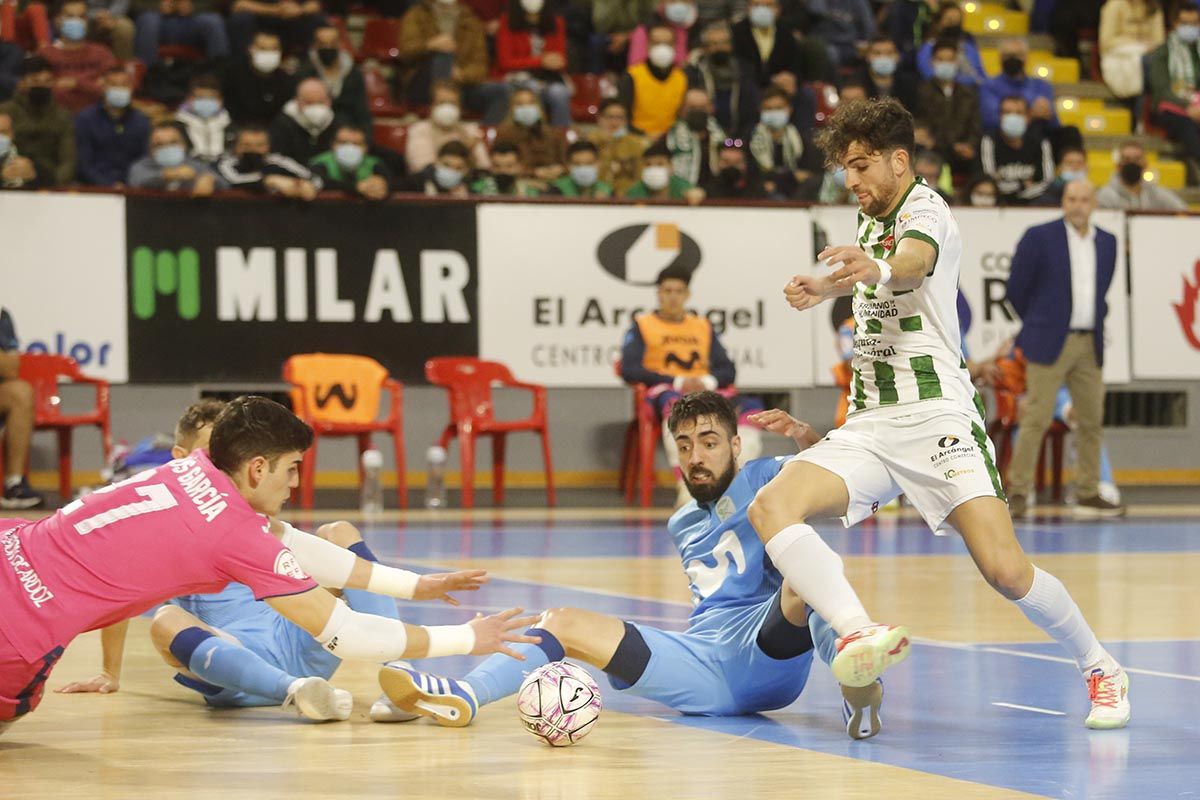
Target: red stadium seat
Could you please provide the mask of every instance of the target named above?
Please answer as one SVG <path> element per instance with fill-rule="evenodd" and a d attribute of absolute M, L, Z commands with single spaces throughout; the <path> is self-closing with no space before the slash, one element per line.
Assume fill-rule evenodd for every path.
<path fill-rule="evenodd" d="M 388 18 L 371 18 L 366 21 L 361 46 L 359 50 L 361 58 L 372 58 L 385 62 L 396 60 L 399 56 L 399 50 L 398 46 L 401 29 L 401 20 Z"/>
<path fill-rule="evenodd" d="M 593 74 L 580 74 L 570 76 L 574 87 L 574 93 L 571 99 L 571 115 L 573 120 L 577 122 L 593 122 L 598 111 L 602 99 L 600 87 L 600 76 Z"/>
<path fill-rule="evenodd" d="M 402 116 L 405 112 L 404 106 L 396 103 L 392 95 L 391 87 L 387 78 L 378 69 L 368 66 L 362 70 L 363 77 L 368 99 L 368 105 L 373 117 L 395 117 Z"/>
<path fill-rule="evenodd" d="M 476 439 L 480 436 L 490 436 L 492 440 L 493 466 L 493 502 L 496 506 L 503 504 L 506 439 L 508 433 L 525 431 L 537 433 L 541 437 L 548 507 L 556 504 L 554 486 L 547 409 L 546 387 L 517 381 L 506 366 L 497 362 L 468 357 L 444 357 L 429 359 L 425 365 L 426 378 L 433 384 L 445 388 L 449 393 L 450 420 L 438 442 L 444 449 L 453 437 L 458 437 L 462 470 L 463 508 L 473 508 Z M 518 420 L 495 420 L 492 390 L 494 386 L 526 390 L 533 394 L 533 410 L 529 418 Z"/>
<path fill-rule="evenodd" d="M 312 508 L 315 484 L 315 467 L 319 442 L 322 437 L 356 436 L 358 446 L 361 484 L 361 454 L 371 447 L 371 435 L 376 432 L 389 433 L 393 439 L 400 509 L 408 506 L 404 444 L 402 400 L 403 385 L 389 376 L 386 369 L 374 359 L 358 355 L 311 353 L 291 356 L 283 365 L 283 379 L 291 385 L 291 398 L 295 413 L 312 427 L 314 432 L 313 444 L 305 455 L 302 467 L 300 490 L 302 508 Z M 376 419 L 384 390 L 390 394 L 390 402 L 385 420 Z"/>
<path fill-rule="evenodd" d="M 407 126 L 402 124 L 376 121 L 373 127 L 373 140 L 376 145 L 403 154 L 406 148 Z"/>
<path fill-rule="evenodd" d="M 202 62 L 206 60 L 206 55 L 204 51 L 187 45 L 177 45 L 161 45 L 158 50 L 158 55 L 160 60 L 173 60 L 189 62 Z"/>
<path fill-rule="evenodd" d="M 72 437 L 74 428 L 80 426 L 94 426 L 100 429 L 102 448 L 106 462 L 111 454 L 112 444 L 110 427 L 109 382 L 84 375 L 73 358 L 61 355 L 24 353 L 20 356 L 19 378 L 31 384 L 34 394 L 34 430 L 52 430 L 57 433 L 59 452 L 59 493 L 64 502 L 69 501 L 72 495 Z M 63 378 L 70 382 L 94 385 L 96 392 L 96 403 L 93 409 L 77 414 L 64 414 L 58 387 Z M 0 467 L 3 467 L 3 456 L 0 452 Z"/>

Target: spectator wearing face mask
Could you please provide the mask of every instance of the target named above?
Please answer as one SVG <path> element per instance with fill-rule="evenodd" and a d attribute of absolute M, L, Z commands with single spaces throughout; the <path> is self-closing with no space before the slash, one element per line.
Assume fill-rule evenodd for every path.
<path fill-rule="evenodd" d="M 138 59 L 149 67 L 159 61 L 159 48 L 164 45 L 183 45 L 201 50 L 209 62 L 223 61 L 229 54 L 229 45 L 225 22 L 216 0 L 159 0 L 136 14 L 135 51 Z"/>
<path fill-rule="evenodd" d="M 219 80 L 211 74 L 202 74 L 192 80 L 188 97 L 176 113 L 176 121 L 182 124 L 192 147 L 191 156 L 207 163 L 214 163 L 224 154 L 231 124 L 230 114 L 224 109 Z"/>
<path fill-rule="evenodd" d="M 569 146 L 567 151 L 568 173 L 547 185 L 547 194 L 572 198 L 610 198 L 614 196 L 614 188 L 600 178 L 599 152 L 596 145 L 588 141 L 576 141 Z"/>
<path fill-rule="evenodd" d="M 1194 162 L 1200 162 L 1200 8 L 1193 2 L 1185 2 L 1176 7 L 1172 29 L 1165 43 L 1151 52 L 1147 59 L 1147 75 L 1152 110 L 1156 123 L 1166 130 L 1168 138 L 1180 144 L 1187 156 Z"/>
<path fill-rule="evenodd" d="M 1148 168 L 1145 151 L 1141 144 L 1133 140 L 1127 140 L 1118 147 L 1117 167 L 1108 184 L 1098 191 L 1097 200 L 1100 208 L 1111 209 L 1154 211 L 1187 211 L 1187 205 L 1176 195 L 1168 189 L 1146 179 Z"/>
<path fill-rule="evenodd" d="M 853 205 L 857 203 L 855 195 L 846 187 L 845 170 L 840 166 L 827 166 L 826 171 L 823 177 L 818 197 L 819 203 L 826 205 Z"/>
<path fill-rule="evenodd" d="M 963 31 L 963 12 L 957 3 L 943 2 L 939 6 L 926 40 L 918 50 L 916 58 L 917 70 L 923 80 L 932 80 L 936 78 L 934 63 L 934 50 L 946 43 L 954 46 L 955 78 L 957 82 L 977 86 L 987 79 L 977 44 L 971 34 Z"/>
<path fill-rule="evenodd" d="M 1101 71 L 1104 81 L 1118 98 L 1139 97 L 1144 91 L 1142 58 L 1165 41 L 1165 25 L 1163 8 L 1157 0 L 1107 0 L 1101 11 L 1098 33 Z"/>
<path fill-rule="evenodd" d="M 963 204 L 978 208 L 996 208 L 999 203 L 999 190 L 997 184 L 991 177 L 983 175 L 968 183 L 961 192 Z"/>
<path fill-rule="evenodd" d="M 831 79 L 833 75 L 826 44 L 815 38 L 805 36 L 787 20 L 781 18 L 779 0 L 749 0 L 746 17 L 732 26 L 733 49 L 739 60 L 753 72 L 757 84 L 763 88 L 771 84 L 777 85 L 787 93 L 795 106 L 795 97 L 803 84 L 810 81 Z"/>
<path fill-rule="evenodd" d="M 540 180 L 551 181 L 560 176 L 564 170 L 566 144 L 561 132 L 546 124 L 538 95 L 530 89 L 522 88 L 513 92 L 509 116 L 497 129 L 497 140 L 505 140 L 516 144 L 521 152 L 521 157 L 527 169 Z"/>
<path fill-rule="evenodd" d="M 660 25 L 671 28 L 675 35 L 675 66 L 682 68 L 686 66 L 691 48 L 691 36 L 698 17 L 698 10 L 694 0 L 667 0 L 658 4 L 652 21 L 635 27 L 630 36 L 627 65 L 631 67 L 647 61 L 649 56 L 649 28 L 653 25 Z"/>
<path fill-rule="evenodd" d="M 0 103 L 9 100 L 16 90 L 21 74 L 21 66 L 24 56 L 24 51 L 19 47 L 11 42 L 0 40 Z"/>
<path fill-rule="evenodd" d="M 118 64 L 110 48 L 102 44 L 86 41 L 87 29 L 87 4 L 82 0 L 68 0 L 61 7 L 55 21 L 58 37 L 54 42 L 41 48 L 38 53 L 51 67 L 55 75 L 54 94 L 57 101 L 68 110 L 74 113 L 99 101 L 102 91 L 99 80 L 106 70 Z"/>
<path fill-rule="evenodd" d="M 30 159 L 42 185 L 46 187 L 64 186 L 74 181 L 76 172 L 75 123 L 70 113 L 53 100 L 53 73 L 46 61 L 38 56 L 28 56 L 22 64 L 22 75 L 17 94 L 8 102 L 0 105 L 0 112 L 11 117 L 13 143 L 23 156 Z"/>
<path fill-rule="evenodd" d="M 684 200 L 693 205 L 699 204 L 705 197 L 703 189 L 695 186 L 672 172 L 670 152 L 665 143 L 660 141 L 653 144 L 643 153 L 641 179 L 625 193 L 625 197 L 632 199 L 671 200 Z"/>
<path fill-rule="evenodd" d="M 1001 205 L 1024 205 L 1039 204 L 1056 174 L 1051 145 L 1041 121 L 1032 121 L 1024 96 L 1011 96 L 1002 101 L 999 128 L 986 133 L 981 141 L 980 155 L 983 172 L 994 179 L 999 189 Z"/>
<path fill-rule="evenodd" d="M 733 54 L 731 30 L 727 22 L 714 22 L 705 27 L 701 36 L 701 46 L 685 71 L 689 87 L 703 89 L 713 101 L 714 113 L 718 122 L 725 131 L 736 138 L 745 139 L 758 121 L 759 91 L 752 70 Z"/>
<path fill-rule="evenodd" d="M 443 144 L 452 141 L 461 142 L 469 149 L 474 168 L 486 170 L 490 168 L 490 158 L 482 132 L 477 124 L 470 122 L 463 122 L 461 116 L 461 97 L 459 89 L 452 83 L 443 81 L 434 84 L 429 118 L 418 121 L 408 127 L 405 148 L 405 157 L 410 175 L 419 173 L 435 161 L 437 152 Z"/>
<path fill-rule="evenodd" d="M 792 109 L 786 93 L 776 87 L 771 87 L 763 92 L 760 121 L 751 135 L 748 146 L 754 172 L 761 177 L 763 188 L 767 195 L 775 199 L 794 200 L 817 200 L 823 178 L 822 159 L 819 152 L 791 121 Z"/>
<path fill-rule="evenodd" d="M 80 183 L 98 186 L 122 186 L 134 162 L 145 156 L 150 135 L 150 121 L 145 115 L 131 107 L 132 93 L 132 80 L 127 72 L 119 67 L 113 67 L 102 77 L 103 101 L 80 112 L 75 121 L 76 132 L 77 173 Z"/>
<path fill-rule="evenodd" d="M 229 188 L 259 194 L 266 194 L 311 201 L 317 194 L 321 185 L 308 168 L 287 157 L 271 152 L 269 134 L 264 126 L 247 125 L 239 130 L 233 146 L 233 151 L 223 156 L 216 166 L 216 172 Z"/>
<path fill-rule="evenodd" d="M 834 62 L 842 66 L 851 66 L 857 62 L 860 52 L 877 33 L 874 13 L 868 0 L 807 0 L 805 7 L 807 12 L 813 19 L 813 34 L 828 44 Z"/>
<path fill-rule="evenodd" d="M 663 138 L 672 156 L 672 171 L 693 186 L 698 186 L 707 181 L 716 171 L 719 147 L 726 141 L 726 135 L 713 115 L 711 102 L 707 94 L 702 89 L 688 89 L 679 118 Z"/>
<path fill-rule="evenodd" d="M 382 160 L 368 152 L 366 134 L 362 129 L 348 124 L 338 126 L 330 150 L 317 156 L 310 164 L 311 169 L 326 190 L 338 191 L 372 200 L 382 200 L 389 195 L 392 177 Z"/>
<path fill-rule="evenodd" d="M 175 122 L 160 122 L 153 127 L 149 140 L 149 154 L 131 165 L 128 178 L 128 185 L 134 188 L 174 192 L 185 192 L 197 197 L 211 196 L 215 189 L 227 188 L 226 184 L 213 172 L 210 165 L 197 159 L 188 157 L 185 138 Z"/>
<path fill-rule="evenodd" d="M 342 121 L 336 118 L 329 95 L 323 82 L 310 77 L 297 85 L 295 98 L 287 103 L 270 127 L 271 140 L 276 151 L 301 163 L 309 163 L 313 158 L 329 149 L 338 126 Z"/>
<path fill-rule="evenodd" d="M 1057 207 L 1061 205 L 1062 196 L 1066 185 L 1075 181 L 1086 181 L 1089 177 L 1086 152 L 1078 147 L 1070 146 L 1063 149 L 1060 154 L 1056 178 L 1051 182 L 1041 200 L 1040 205 Z"/>
<path fill-rule="evenodd" d="M 487 81 L 489 69 L 487 45 L 483 24 L 470 8 L 458 0 L 417 0 L 402 17 L 402 30 L 398 47 L 403 71 L 402 82 L 407 100 L 416 106 L 430 103 L 433 82 L 450 79 L 461 87 L 464 106 L 482 113 L 484 124 L 495 125 L 503 118 L 509 99 L 509 88 L 506 84 Z"/>
<path fill-rule="evenodd" d="M 600 73 L 619 70 L 627 66 L 629 42 L 633 31 L 652 17 L 659 0 L 591 0 L 590 34 L 586 40 L 591 72 Z"/>
<path fill-rule="evenodd" d="M 1041 121 L 1051 128 L 1057 128 L 1059 124 L 1054 107 L 1054 88 L 1045 80 L 1028 76 L 1026 72 L 1028 46 L 1024 39 L 1006 39 L 1000 46 L 1002 74 L 986 80 L 980 88 L 980 99 L 981 115 L 984 129 L 995 129 L 1000 125 L 1001 103 L 1007 97 L 1018 96 L 1025 100 L 1031 119 Z"/>
<path fill-rule="evenodd" d="M 545 8 L 545 0 L 510 0 L 508 10 L 501 18 L 496 40 L 496 54 L 495 69 L 511 83 L 526 87 L 538 93 L 547 110 L 550 124 L 559 127 L 568 127 L 571 122 L 570 102 L 571 90 L 564 79 L 567 66 L 566 27 L 564 18 L 554 10 Z"/>
<path fill-rule="evenodd" d="M 312 45 L 307 54 L 308 60 L 298 72 L 298 79 L 315 78 L 321 81 L 332 99 L 332 107 L 336 115 L 363 130 L 371 130 L 373 119 L 369 109 L 364 78 L 352 55 L 341 48 L 341 40 L 339 30 L 331 25 L 324 25 L 315 31 Z"/>
<path fill-rule="evenodd" d="M 951 197 L 948 190 L 952 188 L 952 184 L 946 171 L 944 161 L 936 151 L 927 149 L 919 149 L 913 160 L 914 173 L 925 181 L 947 204 L 951 204 Z"/>
<path fill-rule="evenodd" d="M 933 47 L 931 65 L 933 76 L 918 87 L 916 107 L 918 122 L 927 127 L 932 139 L 932 146 L 947 162 L 955 175 L 967 175 L 975 162 L 982 133 L 978 92 L 973 85 L 958 81 L 960 68 L 957 45 L 952 41 L 942 40 Z"/>
<path fill-rule="evenodd" d="M 0 111 L 0 188 L 9 189 L 31 189 L 40 188 L 41 183 L 34 164 L 31 159 L 20 154 L 13 140 L 13 127 L 11 115 Z"/>
<path fill-rule="evenodd" d="M 282 47 L 279 37 L 273 34 L 260 32 L 255 37 L 245 56 L 229 65 L 222 82 L 224 102 L 235 125 L 270 125 L 293 95 L 295 91 L 295 79 L 281 68 Z"/>
<path fill-rule="evenodd" d="M 669 26 L 659 24 L 651 27 L 648 34 L 648 60 L 629 68 L 618 83 L 618 96 L 628 111 L 632 127 L 650 138 L 661 136 L 674 124 L 683 103 L 688 83 L 684 72 L 675 65 L 674 32 Z"/>
<path fill-rule="evenodd" d="M 644 137 L 628 129 L 628 111 L 619 100 L 611 98 L 601 102 L 596 118 L 596 129 L 591 132 L 588 139 L 598 149 L 599 179 L 612 186 L 615 195 L 622 196 L 640 179 L 641 158 L 649 143 Z"/>
<path fill-rule="evenodd" d="M 493 146 L 491 157 L 491 171 L 470 184 L 469 190 L 472 195 L 478 195 L 508 197 L 536 197 L 539 193 L 539 187 L 527 178 L 525 166 L 522 161 L 520 149 L 515 143 L 501 140 Z"/>
<path fill-rule="evenodd" d="M 470 169 L 470 154 L 465 145 L 457 141 L 448 141 L 439 148 L 435 162 L 413 176 L 410 185 L 410 190 L 431 196 L 467 197 L 469 194 L 467 180 Z"/>
<path fill-rule="evenodd" d="M 719 147 L 717 171 L 703 186 L 707 199 L 743 200 L 748 199 L 764 199 L 768 196 L 757 171 L 749 169 L 746 152 L 734 143 L 730 142 Z"/>
<path fill-rule="evenodd" d="M 918 109 L 916 100 L 918 84 L 916 75 L 901 65 L 900 52 L 893 41 L 885 36 L 876 36 L 869 44 L 866 55 L 866 70 L 861 77 L 871 99 L 894 97 L 908 110 L 915 113 Z"/>

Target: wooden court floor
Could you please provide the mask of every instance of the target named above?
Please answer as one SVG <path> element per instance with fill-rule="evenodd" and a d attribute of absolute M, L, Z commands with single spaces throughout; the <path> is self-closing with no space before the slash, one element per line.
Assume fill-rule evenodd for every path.
<path fill-rule="evenodd" d="M 848 574 L 877 618 L 907 623 L 919 638 L 912 660 L 889 674 L 883 733 L 870 742 L 852 743 L 842 729 L 831 676 L 815 666 L 805 692 L 794 706 L 764 716 L 721 720 L 689 719 L 601 684 L 607 707 L 595 732 L 581 746 L 555 751 L 523 732 L 509 700 L 484 708 L 471 728 L 450 731 L 424 721 L 392 725 L 372 724 L 365 712 L 378 693 L 372 665 L 346 663 L 332 681 L 355 694 L 355 715 L 346 723 L 310 724 L 276 709 L 211 711 L 176 683 L 150 646 L 145 618 L 133 622 L 120 693 L 108 696 L 47 694 L 40 709 L 0 736 L 0 798 L 392 798 L 754 798 L 761 797 L 860 798 L 1171 797 L 1200 795 L 1200 625 L 1194 591 L 1200 568 L 1200 528 L 1186 512 L 1090 527 L 1049 519 L 1022 526 L 1022 540 L 1039 564 L 1063 579 L 1098 632 L 1132 671 L 1135 717 L 1129 731 L 1096 734 L 1082 728 L 1086 699 L 1079 676 L 1015 609 L 985 587 L 957 541 L 935 538 L 913 523 L 892 520 L 862 531 L 821 530 L 846 559 Z M 564 515 L 533 511 L 471 518 L 414 515 L 370 526 L 366 538 L 386 562 L 418 567 L 482 566 L 496 579 L 458 611 L 402 603 L 401 614 L 416 622 L 457 622 L 476 609 L 581 605 L 650 624 L 681 630 L 688 611 L 686 583 L 663 529 L 663 515 L 631 516 L 627 512 Z M 50 679 L 51 688 L 95 674 L 99 663 L 98 635 L 88 634 L 75 641 Z M 455 658 L 421 665 L 461 676 L 475 660 Z"/>

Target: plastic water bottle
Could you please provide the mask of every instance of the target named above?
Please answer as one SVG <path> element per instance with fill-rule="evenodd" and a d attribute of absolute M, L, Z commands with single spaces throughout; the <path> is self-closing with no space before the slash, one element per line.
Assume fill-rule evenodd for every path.
<path fill-rule="evenodd" d="M 434 445 L 427 450 L 427 479 L 425 491 L 425 506 L 430 509 L 443 508 L 446 504 L 446 494 L 444 470 L 447 457 L 446 450 L 440 446 Z"/>
<path fill-rule="evenodd" d="M 381 481 L 382 477 L 383 457 L 379 450 L 373 448 L 365 450 L 362 454 L 362 481 L 360 503 L 361 513 L 365 516 L 371 516 L 378 515 L 383 509 L 382 486 Z"/>

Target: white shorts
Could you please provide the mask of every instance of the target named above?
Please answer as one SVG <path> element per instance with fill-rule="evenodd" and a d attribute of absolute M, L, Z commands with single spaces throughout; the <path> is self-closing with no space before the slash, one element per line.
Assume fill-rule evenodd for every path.
<path fill-rule="evenodd" d="M 850 498 L 843 522 L 847 528 L 871 516 L 881 507 L 903 492 L 934 533 L 946 534 L 952 531 L 944 522 L 956 507 L 976 497 L 1005 497 L 995 462 L 994 449 L 976 415 L 940 404 L 939 408 L 894 416 L 877 414 L 853 417 L 821 441 L 791 459 L 815 464 L 843 478 Z"/>

